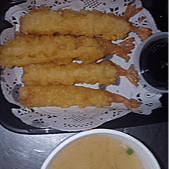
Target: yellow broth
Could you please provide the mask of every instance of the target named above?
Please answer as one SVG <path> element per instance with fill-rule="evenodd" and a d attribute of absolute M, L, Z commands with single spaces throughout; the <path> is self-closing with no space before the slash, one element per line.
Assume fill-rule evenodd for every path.
<path fill-rule="evenodd" d="M 60 151 L 56 157 L 55 157 L 50 166 L 50 169 L 143 169 L 144 167 L 135 152 L 133 151 L 123 143 L 115 139 L 109 137 L 97 136 L 88 136 L 77 140 L 71 143 Z"/>

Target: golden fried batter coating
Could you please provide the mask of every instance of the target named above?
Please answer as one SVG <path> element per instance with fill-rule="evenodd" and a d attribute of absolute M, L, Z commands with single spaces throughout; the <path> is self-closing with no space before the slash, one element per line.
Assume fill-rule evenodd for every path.
<path fill-rule="evenodd" d="M 92 38 L 82 37 L 76 38 L 69 36 L 39 36 L 21 35 L 20 33 L 20 35 L 2 45 L 0 48 L 0 64 L 5 67 L 6 66 L 10 68 L 10 67 L 17 66 L 24 66 L 28 64 L 37 63 L 42 63 L 47 62 L 54 61 L 58 64 L 70 64 L 73 59 L 77 59 L 84 60 L 87 62 L 92 62 L 100 58 L 104 57 L 104 48 L 96 40 Z"/>
<path fill-rule="evenodd" d="M 58 11 L 54 11 L 49 8 L 45 7 L 41 7 L 38 9 L 32 9 L 29 13 L 24 16 L 21 17 L 20 22 L 21 28 L 20 26 L 20 31 L 24 33 L 25 34 L 29 34 L 53 35 L 54 33 L 58 33 L 63 35 L 67 35 L 69 34 L 78 36 L 83 35 L 90 37 L 98 36 L 102 36 L 102 38 L 109 40 L 111 40 L 122 39 L 126 37 L 130 29 L 130 25 L 126 20 L 121 17 L 116 16 L 112 13 L 108 13 L 108 14 L 100 12 L 96 10 L 90 11 L 81 10 L 79 11 L 80 12 L 69 9 L 65 9 L 63 10 L 59 9 Z"/>
<path fill-rule="evenodd" d="M 36 65 L 32 64 L 24 67 L 24 73 L 22 79 L 23 82 L 25 86 L 34 85 L 73 85 L 76 83 L 85 83 L 94 84 L 96 83 L 108 85 L 116 81 L 117 75 L 117 70 L 113 63 L 110 61 L 104 61 L 99 63 L 84 64 L 72 63 L 69 65 L 63 65 L 59 66 L 55 64 L 47 64 L 41 65 L 43 64 Z"/>
<path fill-rule="evenodd" d="M 104 106 L 110 106 L 111 102 L 122 103 L 129 109 L 139 107 L 140 103 L 134 100 L 129 100 L 126 98 L 122 96 L 115 94 L 113 94 L 107 91 L 99 89 L 95 89 L 87 88 L 79 86 L 44 86 L 46 87 L 38 86 L 31 86 L 29 87 L 24 87 L 20 88 L 19 95 L 19 100 L 21 104 L 29 108 L 34 107 L 54 106 L 63 108 L 67 108 L 71 106 L 76 105 L 82 108 L 89 106 L 101 107 Z"/>
<path fill-rule="evenodd" d="M 29 35 L 17 34 L 15 38 L 7 42 L 0 47 L 0 64 L 3 68 L 6 66 L 10 68 L 14 66 L 23 66 L 34 63 L 41 63 L 54 61 L 56 63 L 60 65 L 63 64 L 68 64 L 72 62 L 72 60 L 76 59 L 81 60 L 85 63 L 90 63 L 95 61 L 104 57 L 110 53 L 114 53 L 123 58 L 127 60 L 129 59 L 128 52 L 129 54 L 134 47 L 134 44 L 132 43 L 134 40 L 133 38 L 129 38 L 123 42 L 116 44 L 112 44 L 110 41 L 104 40 L 101 38 L 91 38 L 83 36 L 77 38 L 70 36 L 37 36 Z"/>
<path fill-rule="evenodd" d="M 29 108 L 34 107 L 54 106 L 63 108 L 67 108 L 71 106 L 76 105 L 81 108 L 89 106 L 101 107 L 104 106 L 110 106 L 112 102 L 118 103 L 122 103 L 129 109 L 140 107 L 140 103 L 134 100 L 129 100 L 123 96 L 99 89 L 94 89 L 78 86 L 72 86 L 76 83 L 87 83 L 94 84 L 96 83 L 108 85 L 114 82 L 118 76 L 125 76 L 136 86 L 138 86 L 138 79 L 137 74 L 131 66 L 127 71 L 109 61 L 103 61 L 99 63 L 93 63 L 96 61 L 103 58 L 108 54 L 115 54 L 126 60 L 130 59 L 128 55 L 134 47 L 134 38 L 129 38 L 122 42 L 117 44 L 112 44 L 110 40 L 124 39 L 130 31 L 136 32 L 142 40 L 146 39 L 151 33 L 149 28 L 138 28 L 131 26 L 128 20 L 142 9 L 135 6 L 128 6 L 123 17 L 116 16 L 112 13 L 103 13 L 96 10 L 91 11 L 81 10 L 79 12 L 69 9 L 54 11 L 46 7 L 41 7 L 38 9 L 33 9 L 27 14 L 20 19 L 20 30 L 22 33 L 16 35 L 15 38 L 0 46 L 0 66 L 5 67 L 21 66 L 24 67 L 24 73 L 22 79 L 25 86 L 20 88 L 18 101 L 23 105 Z M 72 63 L 72 61 L 77 59 L 83 61 L 83 64 Z"/>
<path fill-rule="evenodd" d="M 112 13 L 103 13 L 99 11 L 95 10 L 90 11 L 84 10 L 76 11 L 69 9 L 60 10 L 56 11 L 52 11 L 50 8 L 41 6 L 39 9 L 32 9 L 29 13 L 24 16 L 20 17 L 20 31 L 26 34 L 52 35 L 58 33 L 64 35 L 73 35 L 77 36 L 84 35 L 90 37 L 94 37 L 101 36 L 103 39 L 110 40 L 124 39 L 128 33 L 132 31 L 137 33 L 143 41 L 146 38 L 151 35 L 151 29 L 147 28 L 142 28 L 136 27 L 133 29 L 129 21 L 130 18 L 142 10 L 142 7 L 137 9 L 136 5 L 128 5 L 125 12 L 123 16 L 117 16 Z"/>
<path fill-rule="evenodd" d="M 132 65 L 127 70 L 123 69 L 119 66 L 110 61 L 103 61 L 99 63 L 84 64 L 72 63 L 68 65 L 63 65 L 59 66 L 55 64 L 51 63 L 47 64 L 32 64 L 24 67 L 24 73 L 22 79 L 23 82 L 25 86 L 34 85 L 43 85 L 41 86 L 50 85 L 73 85 L 76 83 L 84 83 L 93 84 L 97 83 L 102 84 L 109 85 L 115 82 L 116 79 L 120 76 L 126 76 L 131 83 L 137 87 L 138 85 L 138 76 Z"/>

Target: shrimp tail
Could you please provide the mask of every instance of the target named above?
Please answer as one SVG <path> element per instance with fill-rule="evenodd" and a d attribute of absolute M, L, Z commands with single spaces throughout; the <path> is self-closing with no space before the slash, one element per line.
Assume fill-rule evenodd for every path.
<path fill-rule="evenodd" d="M 123 103 L 126 107 L 126 108 L 130 110 L 130 109 L 139 107 L 141 103 L 142 102 L 139 102 L 135 100 L 130 100 L 126 98 L 123 96 L 113 93 L 112 95 L 113 101 L 113 102 L 118 103 Z"/>
<path fill-rule="evenodd" d="M 127 62 L 130 58 L 131 57 L 127 55 L 130 53 L 131 53 L 131 51 L 134 47 L 135 46 L 133 42 L 134 42 L 134 38 L 132 37 L 133 38 L 129 38 L 125 40 L 124 41 L 117 44 L 113 44 L 109 41 L 105 40 L 101 38 L 97 38 L 97 39 L 102 46 L 104 47 L 105 55 L 108 54 L 115 54 L 120 57 L 126 60 Z"/>
<path fill-rule="evenodd" d="M 117 75 L 120 76 L 125 76 L 134 86 L 138 87 L 138 80 L 139 82 L 138 74 L 134 68 L 132 64 L 129 68 L 128 70 L 127 68 L 127 70 L 120 67 L 121 66 L 116 65 L 117 71 Z"/>
<path fill-rule="evenodd" d="M 137 9 L 136 5 L 128 5 L 124 13 L 123 18 L 127 20 L 128 20 L 139 12 L 143 9 L 142 7 L 138 8 Z"/>
<path fill-rule="evenodd" d="M 116 45 L 120 48 L 119 49 L 116 53 L 119 57 L 124 58 L 127 62 L 130 58 L 131 57 L 127 55 L 130 54 L 132 49 L 136 46 L 134 45 L 133 41 L 134 43 L 134 38 L 132 37 L 130 38 L 129 38 L 118 44 Z"/>
<path fill-rule="evenodd" d="M 151 29 L 149 28 L 141 27 L 137 27 L 130 25 L 130 31 L 133 32 L 137 33 L 141 39 L 142 40 L 144 41 L 146 39 L 151 35 Z"/>

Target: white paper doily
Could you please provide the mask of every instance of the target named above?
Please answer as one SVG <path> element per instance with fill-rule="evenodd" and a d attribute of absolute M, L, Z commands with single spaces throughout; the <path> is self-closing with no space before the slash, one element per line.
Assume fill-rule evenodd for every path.
<path fill-rule="evenodd" d="M 12 109 L 12 113 L 17 117 L 21 119 L 23 122 L 32 126 L 44 128 L 52 128 L 65 131 L 77 131 L 89 129 L 94 128 L 106 122 L 123 116 L 131 112 L 147 115 L 151 114 L 153 109 L 157 108 L 161 106 L 161 104 L 159 100 L 162 95 L 160 94 L 155 94 L 148 91 L 143 86 L 139 85 L 137 88 L 128 81 L 126 77 L 121 77 L 117 79 L 116 83 L 108 86 L 98 86 L 98 84 L 93 85 L 87 84 L 76 84 L 88 87 L 90 87 L 95 89 L 99 88 L 103 88 L 113 93 L 116 93 L 124 96 L 129 99 L 134 99 L 142 102 L 142 105 L 138 108 L 130 110 L 127 110 L 123 104 L 112 103 L 110 107 L 94 108 L 96 107 L 78 108 L 76 105 L 66 109 L 62 109 L 57 107 L 48 107 L 28 109 L 23 106 L 17 101 L 19 88 L 24 85 L 21 80 L 23 72 L 22 68 L 15 67 L 11 69 L 7 68 L 3 69 L 0 77 L 1 81 L 1 85 L 2 91 L 6 99 L 10 102 L 19 106 L 20 106 L 20 109 Z M 70 0 L 29 0 L 25 3 L 22 3 L 18 5 L 12 7 L 7 11 L 4 18 L 14 26 L 5 30 L 1 33 L 0 40 L 1 45 L 14 37 L 15 31 L 19 31 L 19 17 L 26 14 L 30 9 L 34 7 L 38 7 L 42 5 L 47 6 L 55 10 L 60 8 L 64 9 L 66 8 L 70 8 L 74 10 L 84 9 L 89 10 L 96 9 L 100 11 L 112 12 L 118 15 L 123 15 L 126 8 L 129 4 L 133 3 L 140 7 L 142 6 L 141 1 L 137 0 L 136 1 L 130 0 Z M 129 20 L 135 26 L 139 26 L 144 27 L 151 28 L 153 34 L 159 32 L 152 17 L 149 12 L 145 8 Z M 135 47 L 129 55 L 131 58 L 128 62 L 115 55 L 110 55 L 110 60 L 119 65 L 126 70 L 130 65 L 134 63 L 134 54 L 137 47 L 141 42 L 141 40 L 137 34 L 132 31 L 127 38 L 131 37 L 135 37 Z M 118 40 L 116 41 L 112 41 L 112 43 L 118 43 L 124 40 Z M 139 19 L 145 16 L 145 19 L 140 21 Z"/>

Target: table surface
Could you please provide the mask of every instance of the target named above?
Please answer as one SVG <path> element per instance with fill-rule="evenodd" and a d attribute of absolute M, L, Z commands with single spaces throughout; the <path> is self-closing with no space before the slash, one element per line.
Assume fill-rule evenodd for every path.
<path fill-rule="evenodd" d="M 40 169 L 44 161 L 53 149 L 62 141 L 73 134 L 73 133 L 56 134 L 34 135 L 20 134 L 12 132 L 6 129 L 0 125 L 0 131 L 1 135 L 0 144 L 0 169 L 23 169 L 27 168 L 34 169 Z M 168 169 L 168 122 L 164 122 L 160 123 L 152 124 L 147 125 L 115 129 L 121 131 L 135 137 L 139 140 L 150 149 L 158 161 L 162 169 Z"/>

